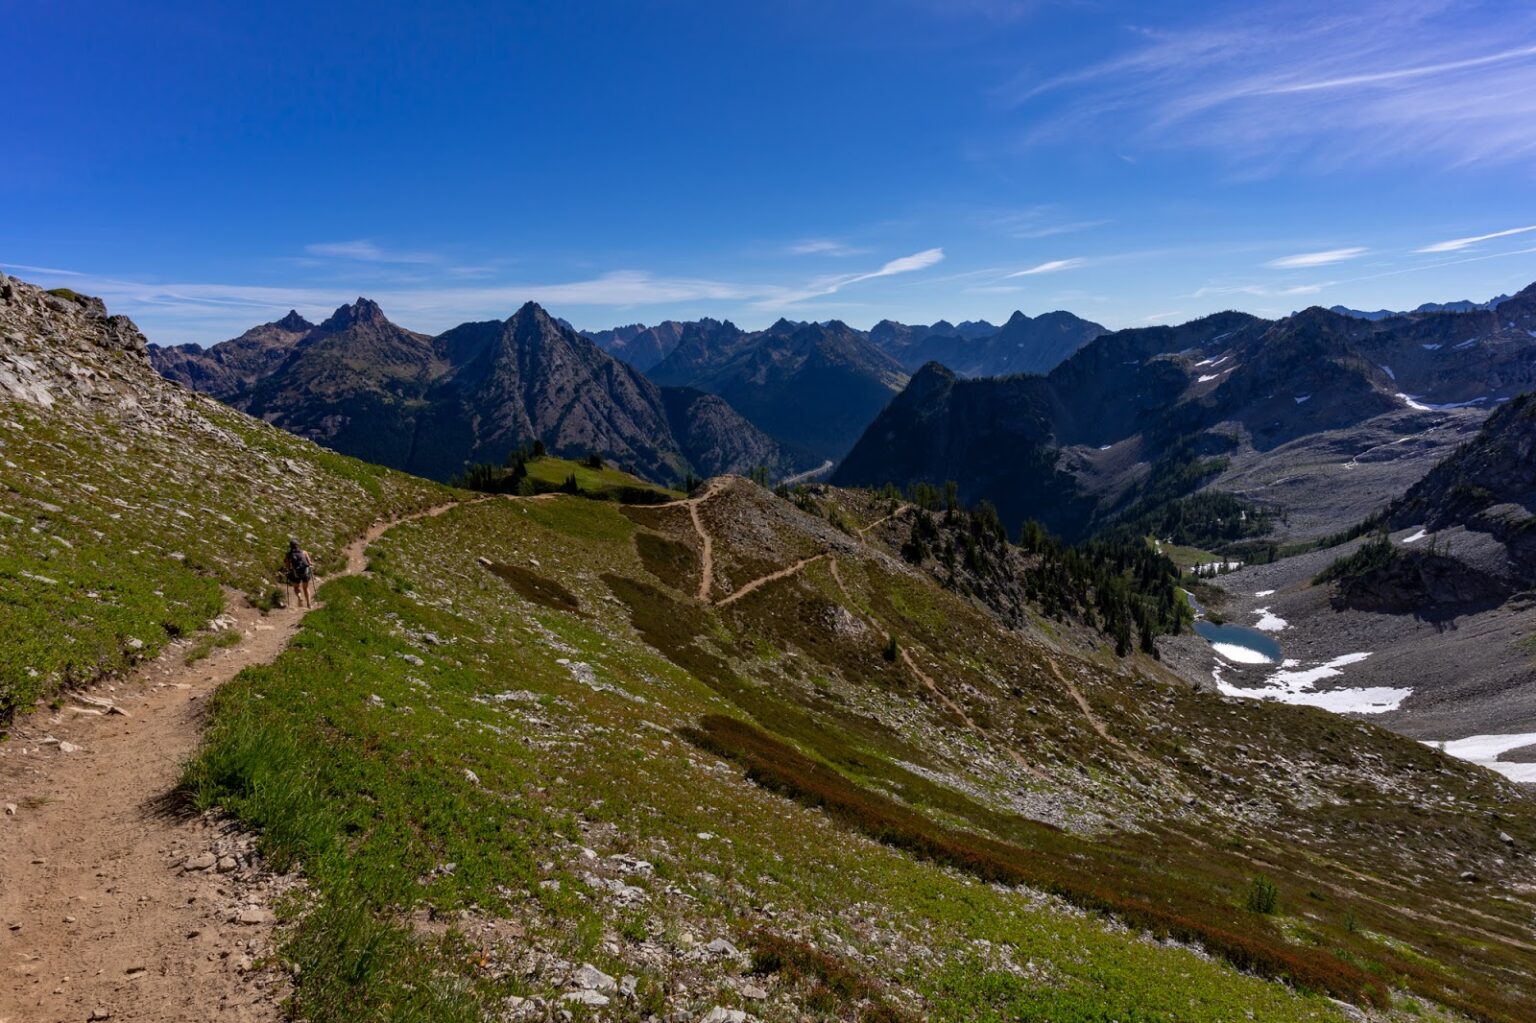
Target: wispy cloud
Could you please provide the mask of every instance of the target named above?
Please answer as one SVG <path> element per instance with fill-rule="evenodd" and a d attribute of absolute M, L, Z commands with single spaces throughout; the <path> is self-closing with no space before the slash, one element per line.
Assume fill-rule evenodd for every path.
<path fill-rule="evenodd" d="M 822 277 L 803 288 L 779 289 L 757 301 L 758 308 L 782 308 L 812 299 L 834 294 L 846 287 L 869 280 L 919 271 L 935 265 L 944 259 L 944 249 L 936 247 L 888 261 L 877 270 L 861 273 Z"/>
<path fill-rule="evenodd" d="M 38 283 L 67 279 L 74 288 L 103 298 L 111 309 L 138 319 L 153 339 L 165 344 L 186 341 L 212 342 L 234 335 L 264 319 L 274 319 L 293 307 L 311 316 L 323 316 L 361 292 L 378 301 L 389 316 L 414 329 L 438 331 L 468 320 L 505 317 L 529 299 L 545 304 L 557 312 L 574 307 L 621 309 L 663 305 L 682 308 L 695 303 L 752 303 L 761 308 L 777 308 L 828 295 L 864 281 L 917 272 L 938 264 L 944 257 L 943 249 L 933 248 L 888 261 L 876 269 L 860 273 L 818 277 L 806 286 L 663 275 L 637 270 L 618 270 L 576 280 L 547 282 L 472 282 L 453 273 L 412 283 L 388 282 L 361 287 L 354 281 L 296 287 L 209 282 L 153 282 L 61 269 L 9 265 Z"/>
<path fill-rule="evenodd" d="M 1191 300 L 1220 295 L 1246 295 L 1258 297 L 1291 297 L 1316 294 L 1332 286 L 1334 282 L 1315 283 L 1289 286 L 1279 288 L 1256 284 L 1228 285 L 1208 285 L 1199 288 L 1188 296 Z"/>
<path fill-rule="evenodd" d="M 1479 243 L 1500 238 L 1536 231 L 1536 225 L 1503 230 L 1481 235 L 1461 238 L 1436 243 L 1414 250 L 1419 253 L 1436 253 L 1460 251 Z"/>
<path fill-rule="evenodd" d="M 370 240 L 359 240 L 310 244 L 305 247 L 305 252 L 311 256 L 375 263 L 416 264 L 427 264 L 439 262 L 441 258 L 430 252 L 416 252 L 387 249 Z"/>
<path fill-rule="evenodd" d="M 1282 269 L 1318 267 L 1348 261 L 1364 254 L 1369 250 L 1363 247 L 1351 247 L 1292 255 L 1271 260 L 1264 265 L 1268 267 Z"/>
<path fill-rule="evenodd" d="M 1331 169 L 1367 164 L 1422 162 L 1461 166 L 1520 163 L 1536 155 L 1536 8 L 1496 2 L 1451 3 L 1446 0 L 1372 0 L 1343 6 L 1311 0 L 1250 6 L 1243 14 L 1169 27 L 1176 14 L 1164 15 L 1165 24 L 1137 29 L 1138 44 L 1103 62 L 1046 79 L 1023 77 L 1007 90 L 1010 100 L 1042 113 L 1028 137 L 1034 141 L 1068 142 L 1089 130 L 1110 130 L 1147 148 L 1208 148 L 1229 161 L 1262 174 L 1281 164 L 1304 164 Z"/>
<path fill-rule="evenodd" d="M 1088 230 L 1111 223 L 1106 219 L 1093 219 L 1053 224 L 1030 228 L 1022 228 L 1011 233 L 1013 237 L 1021 239 L 1040 239 Z"/>
<path fill-rule="evenodd" d="M 1086 264 L 1086 260 L 1079 258 L 1070 258 L 1049 261 L 1021 270 L 1004 275 L 1004 279 L 1032 276 L 1059 272 L 1078 268 Z"/>
<path fill-rule="evenodd" d="M 789 246 L 786 250 L 792 255 L 814 255 L 847 256 L 865 253 L 867 249 L 852 246 L 844 242 L 827 238 L 816 238 L 803 241 Z"/>

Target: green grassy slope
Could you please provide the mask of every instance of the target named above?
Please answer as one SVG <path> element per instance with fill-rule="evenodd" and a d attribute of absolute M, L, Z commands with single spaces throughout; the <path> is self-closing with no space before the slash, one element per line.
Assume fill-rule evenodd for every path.
<path fill-rule="evenodd" d="M 720 607 L 694 600 L 701 559 L 686 507 L 626 507 L 574 498 L 494 500 L 396 530 L 375 548 L 375 573 L 335 583 L 293 647 L 273 667 L 248 673 L 219 696 L 209 745 L 189 774 L 190 790 L 262 829 L 269 854 L 302 864 L 313 888 L 309 911 L 295 914 L 285 953 L 299 964 L 297 1008 L 310 1019 L 470 1019 L 561 1004 L 577 964 L 638 978 L 635 998 L 615 997 L 602 1019 L 740 1005 L 762 1019 L 1119 1020 L 1342 1019 L 1323 992 L 1374 1005 L 1388 1018 L 1458 1018 L 1525 1019 L 1536 1002 L 1528 948 L 1531 905 L 1497 832 L 1536 842 L 1525 798 L 1496 779 L 1380 730 L 1310 710 L 1223 700 L 1075 661 L 1011 633 L 885 555 L 739 481 L 697 507 L 717 558 L 714 600 L 798 559 L 833 553 Z M 1278 886 L 1276 913 L 1249 910 L 1258 876 Z M 888 634 L 934 684 L 884 656 Z M 719 937 L 743 951 L 740 957 L 707 949 Z M 1237 969 L 1233 963 L 1299 984 L 1287 987 Z M 1481 872 L 1478 885 L 1455 880 L 1466 865 Z"/>
<path fill-rule="evenodd" d="M 0 649 L 0 726 L 13 713 L 65 686 L 91 680 L 155 653 L 169 638 L 195 632 L 222 611 L 227 586 L 263 602 L 277 585 L 276 571 L 289 535 L 299 537 L 326 571 L 338 567 L 342 548 L 374 521 L 447 500 L 447 489 L 339 456 L 162 381 L 138 353 L 109 346 L 114 325 L 69 301 L 61 312 L 45 305 L 37 290 L 11 281 L 8 300 L 0 300 L 0 330 L 21 360 L 22 387 L 0 387 L 0 622 L 6 623 Z M 35 381 L 44 389 L 42 398 L 24 386 Z"/>

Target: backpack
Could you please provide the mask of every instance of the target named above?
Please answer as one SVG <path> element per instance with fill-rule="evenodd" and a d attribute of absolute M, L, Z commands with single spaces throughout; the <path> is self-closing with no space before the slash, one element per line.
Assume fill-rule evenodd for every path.
<path fill-rule="evenodd" d="M 304 551 L 291 551 L 288 557 L 291 572 L 297 579 L 306 580 L 312 578 L 313 568 L 311 560 Z"/>

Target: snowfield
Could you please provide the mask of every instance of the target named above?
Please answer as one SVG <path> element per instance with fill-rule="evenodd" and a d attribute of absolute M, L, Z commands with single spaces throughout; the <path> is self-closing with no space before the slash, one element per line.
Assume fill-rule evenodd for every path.
<path fill-rule="evenodd" d="M 1343 655 L 1325 663 L 1298 670 L 1299 662 L 1291 659 L 1283 661 L 1279 670 L 1268 676 L 1260 686 L 1252 688 L 1235 686 L 1222 680 L 1219 663 L 1214 673 L 1219 691 L 1228 696 L 1256 699 L 1268 699 L 1286 703 L 1312 706 L 1342 714 L 1373 714 L 1396 710 L 1414 691 L 1409 688 L 1376 687 L 1335 689 L 1323 691 L 1315 690 L 1316 683 L 1342 674 L 1342 668 L 1370 657 L 1370 651 Z M 1264 663 L 1251 660 L 1245 663 Z"/>
<path fill-rule="evenodd" d="M 1491 769 L 1516 782 L 1536 783 L 1536 763 L 1521 763 L 1505 762 L 1498 759 L 1505 752 L 1536 743 L 1536 733 L 1514 733 L 1510 734 L 1476 735 L 1457 740 L 1443 741 L 1430 741 L 1425 744 L 1442 749 L 1445 753 Z"/>

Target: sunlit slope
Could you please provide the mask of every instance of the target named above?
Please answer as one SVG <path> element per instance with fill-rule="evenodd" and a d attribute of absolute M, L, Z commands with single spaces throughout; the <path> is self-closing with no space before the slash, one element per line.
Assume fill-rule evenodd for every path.
<path fill-rule="evenodd" d="M 327 604 L 274 666 L 249 673 L 219 696 L 209 745 L 188 776 L 192 792 L 261 828 L 270 854 L 302 863 L 315 892 L 284 953 L 298 962 L 298 1008 L 313 1019 L 533 1017 L 605 998 L 604 1019 L 739 1007 L 762 1019 L 1302 1020 L 1342 1018 L 1333 996 L 1406 1020 L 1436 1001 L 1472 1018 L 1517 1021 L 1536 1013 L 1528 851 L 1536 841 L 1529 798 L 1498 778 L 1383 731 L 1312 710 L 1233 701 L 1083 661 L 1010 631 L 881 550 L 741 480 L 715 480 L 691 502 L 646 508 L 566 496 L 491 500 L 396 530 L 373 549 L 374 573 L 325 587 Z M 576 971 L 583 962 L 634 984 L 632 997 Z"/>
<path fill-rule="evenodd" d="M 0 719 L 67 684 L 88 681 L 152 654 L 170 638 L 195 631 L 221 612 L 227 586 L 265 602 L 278 585 L 277 568 L 289 535 L 300 538 L 324 571 L 337 566 L 341 548 L 372 522 L 447 499 L 444 488 L 336 455 L 158 378 L 146 359 L 142 335 L 123 317 L 108 317 L 99 302 L 46 293 L 11 278 L 0 279 L 0 623 Z"/>

